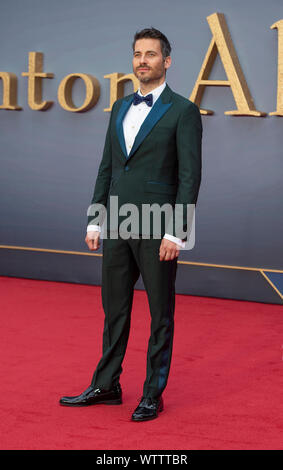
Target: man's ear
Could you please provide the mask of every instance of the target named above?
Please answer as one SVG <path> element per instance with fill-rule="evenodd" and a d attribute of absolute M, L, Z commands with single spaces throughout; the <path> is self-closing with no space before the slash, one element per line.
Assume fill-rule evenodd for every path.
<path fill-rule="evenodd" d="M 167 56 L 164 61 L 165 69 L 168 69 L 171 65 L 171 56 Z"/>

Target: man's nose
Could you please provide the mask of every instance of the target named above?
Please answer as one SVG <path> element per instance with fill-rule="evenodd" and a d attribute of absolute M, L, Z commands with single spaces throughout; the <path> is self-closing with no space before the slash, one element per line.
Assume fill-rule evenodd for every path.
<path fill-rule="evenodd" d="M 146 58 L 145 56 L 140 56 L 140 63 L 141 65 L 145 65 L 147 63 Z"/>

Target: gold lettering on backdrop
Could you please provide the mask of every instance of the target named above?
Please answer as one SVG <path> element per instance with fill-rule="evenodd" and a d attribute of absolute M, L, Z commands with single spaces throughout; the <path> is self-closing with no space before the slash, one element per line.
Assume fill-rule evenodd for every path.
<path fill-rule="evenodd" d="M 45 110 L 52 106 L 53 102 L 51 101 L 42 101 L 42 78 L 53 78 L 55 74 L 51 73 L 43 73 L 43 53 L 39 52 L 29 52 L 29 71 L 21 74 L 28 77 L 28 103 L 31 109 L 36 110 Z"/>
<path fill-rule="evenodd" d="M 272 115 L 283 116 L 283 19 L 282 19 L 272 25 L 270 28 L 273 29 L 277 28 L 278 32 L 278 59 L 277 80 L 277 108 L 275 112 L 270 112 L 269 115 Z"/>
<path fill-rule="evenodd" d="M 0 105 L 0 109 L 13 110 L 21 110 L 22 108 L 17 105 L 17 77 L 14 73 L 4 72 L 0 72 L 0 79 L 2 79 L 3 87 L 3 103 L 4 104 Z"/>
<path fill-rule="evenodd" d="M 198 77 L 190 97 L 190 100 L 194 102 L 200 107 L 201 100 L 206 86 L 230 86 L 238 109 L 230 111 L 225 111 L 225 115 L 236 115 L 263 116 L 267 114 L 256 110 L 256 109 L 237 56 L 225 19 L 224 14 L 220 13 L 215 13 L 207 17 L 207 18 L 213 37 L 211 41 L 204 60 Z M 218 52 L 227 76 L 228 80 L 209 80 L 209 76 L 213 65 L 217 55 Z M 206 115 L 213 114 L 213 110 L 200 109 L 201 113 Z"/>
<path fill-rule="evenodd" d="M 199 106 L 201 114 L 212 115 L 214 111 L 206 109 L 201 109 L 201 102 L 206 86 L 223 86 L 230 87 L 237 106 L 237 110 L 225 111 L 224 114 L 229 115 L 258 116 L 266 116 L 267 113 L 256 110 L 254 103 L 238 59 L 225 18 L 223 13 L 214 13 L 206 17 L 212 34 L 213 35 L 189 100 L 194 102 Z M 100 96 L 100 85 L 98 81 L 93 75 L 81 73 L 73 73 L 65 77 L 59 85 L 57 94 L 60 105 L 66 110 L 72 112 L 79 112 L 86 111 L 94 107 Z M 42 101 L 42 78 L 54 78 L 54 73 L 43 73 L 43 52 L 29 52 L 28 71 L 20 74 L 24 77 L 28 77 L 28 104 L 32 110 L 45 110 L 52 106 L 53 101 Z M 278 30 L 278 57 L 277 80 L 277 96 L 276 111 L 270 112 L 268 115 L 283 116 L 283 18 L 274 23 L 270 28 Z M 139 82 L 133 73 L 128 74 L 120 73 L 113 73 L 103 76 L 110 80 L 110 105 L 103 111 L 111 111 L 113 105 L 116 100 L 124 97 L 124 86 L 127 81 L 132 81 L 134 92 L 139 88 Z M 21 110 L 17 103 L 17 76 L 10 72 L 0 72 L 0 77 L 3 87 L 3 96 L 0 110 Z M 79 78 L 84 81 L 86 92 L 84 103 L 79 108 L 73 104 L 72 93 L 74 81 Z M 227 76 L 227 80 L 210 80 L 209 76 L 218 53 Z"/>
<path fill-rule="evenodd" d="M 139 87 L 139 82 L 138 80 L 133 73 L 128 74 L 126 75 L 122 73 L 113 73 L 111 74 L 105 75 L 104 78 L 109 78 L 110 80 L 110 103 L 109 108 L 105 108 L 104 111 L 111 111 L 112 107 L 114 103 L 117 99 L 123 98 L 124 94 L 124 85 L 126 81 L 130 81 L 130 79 L 133 83 L 133 88 L 135 93 Z"/>
<path fill-rule="evenodd" d="M 84 112 L 95 106 L 100 96 L 100 86 L 99 82 L 96 77 L 89 74 L 79 73 L 74 73 L 66 76 L 61 82 L 58 88 L 58 100 L 60 104 L 65 110 L 73 112 Z M 72 97 L 72 90 L 74 81 L 78 79 L 78 78 L 82 79 L 84 82 L 86 90 L 86 94 L 84 103 L 79 107 L 75 107 Z"/>

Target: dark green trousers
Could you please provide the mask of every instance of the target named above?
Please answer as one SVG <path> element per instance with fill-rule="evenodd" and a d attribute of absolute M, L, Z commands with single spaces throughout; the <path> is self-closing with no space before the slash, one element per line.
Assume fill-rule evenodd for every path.
<path fill-rule="evenodd" d="M 116 239 L 103 239 L 102 289 L 102 300 L 105 316 L 103 335 L 103 353 L 92 378 L 92 385 L 108 388 L 118 383 L 122 370 L 122 364 L 126 351 L 130 329 L 132 304 L 135 284 L 141 274 L 147 294 L 151 317 L 151 327 L 148 345 L 146 377 L 143 388 L 143 395 L 147 397 L 159 397 L 165 388 L 167 383 L 171 361 L 174 329 L 175 287 L 177 265 L 177 259 L 170 261 L 159 261 L 159 255 L 160 239 L 131 239 L 125 240 L 120 238 Z M 144 373 L 141 369 L 140 374 Z"/>

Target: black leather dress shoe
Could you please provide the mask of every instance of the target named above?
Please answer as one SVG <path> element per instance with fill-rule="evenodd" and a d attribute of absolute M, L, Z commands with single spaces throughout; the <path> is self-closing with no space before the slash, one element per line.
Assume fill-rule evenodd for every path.
<path fill-rule="evenodd" d="M 120 384 L 113 386 L 111 390 L 106 390 L 99 387 L 95 387 L 89 386 L 81 395 L 70 397 L 62 397 L 59 401 L 60 404 L 66 406 L 87 406 L 97 404 L 105 404 L 114 405 L 122 403 L 122 390 Z"/>
<path fill-rule="evenodd" d="M 132 420 L 135 421 L 144 421 L 153 419 L 158 417 L 158 412 L 160 412 L 163 410 L 164 406 L 162 395 L 159 399 L 155 399 L 150 397 L 142 397 L 140 403 L 132 415 Z"/>

